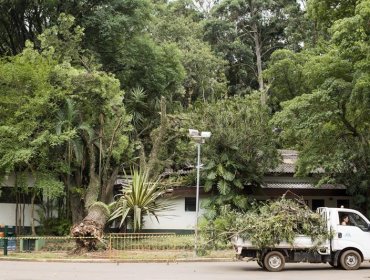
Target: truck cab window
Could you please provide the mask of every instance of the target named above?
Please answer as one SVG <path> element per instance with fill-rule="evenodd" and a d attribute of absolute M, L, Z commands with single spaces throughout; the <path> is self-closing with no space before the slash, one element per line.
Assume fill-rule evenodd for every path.
<path fill-rule="evenodd" d="M 346 225 L 351 226 L 355 226 L 359 228 L 364 231 L 368 231 L 368 227 L 369 227 L 367 223 L 362 217 L 355 213 L 347 212 L 341 212 L 343 213 L 339 213 L 340 220 L 340 224 L 342 224 L 342 223 L 345 218 L 345 217 L 349 217 L 345 220 L 347 221 Z"/>

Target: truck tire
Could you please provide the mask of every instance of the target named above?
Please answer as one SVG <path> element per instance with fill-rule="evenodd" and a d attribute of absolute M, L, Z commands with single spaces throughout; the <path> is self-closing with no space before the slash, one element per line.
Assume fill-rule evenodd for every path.
<path fill-rule="evenodd" d="M 285 259 L 283 255 L 283 254 L 277 251 L 271 251 L 265 255 L 263 263 L 264 264 L 264 268 L 271 272 L 276 272 L 281 271 L 284 267 L 285 263 Z"/>
<path fill-rule="evenodd" d="M 356 270 L 360 267 L 361 263 L 361 257 L 359 253 L 353 250 L 349 250 L 344 252 L 343 252 L 341 256 L 340 257 L 340 264 L 343 269 L 348 270 Z"/>

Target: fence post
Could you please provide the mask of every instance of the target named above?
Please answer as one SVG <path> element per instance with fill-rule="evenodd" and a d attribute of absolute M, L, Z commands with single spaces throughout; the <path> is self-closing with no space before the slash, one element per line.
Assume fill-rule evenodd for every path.
<path fill-rule="evenodd" d="M 109 234 L 109 259 L 113 258 L 112 257 L 112 234 Z"/>
<path fill-rule="evenodd" d="M 7 256 L 8 254 L 8 237 L 7 239 L 8 231 L 8 226 L 5 226 L 4 231 L 4 256 Z"/>

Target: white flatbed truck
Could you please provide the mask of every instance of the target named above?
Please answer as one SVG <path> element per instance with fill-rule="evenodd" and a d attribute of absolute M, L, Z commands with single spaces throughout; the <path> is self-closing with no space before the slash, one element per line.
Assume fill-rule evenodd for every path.
<path fill-rule="evenodd" d="M 283 270 L 286 263 L 308 262 L 309 263 L 328 263 L 334 267 L 340 267 L 346 270 L 355 270 L 359 268 L 362 262 L 370 260 L 370 221 L 362 214 L 354 209 L 321 207 L 316 210 L 321 214 L 327 223 L 328 230 L 333 233 L 333 238 L 322 243 L 318 244 L 312 241 L 311 237 L 305 236 L 297 236 L 294 240 L 292 244 L 285 242 L 281 242 L 272 247 L 262 248 L 258 248 L 248 241 L 235 236 L 232 240 L 238 259 L 242 259 L 246 258 L 257 261 L 258 265 L 271 272 L 275 272 Z M 349 225 L 340 225 L 340 219 L 346 215 L 349 217 Z"/>

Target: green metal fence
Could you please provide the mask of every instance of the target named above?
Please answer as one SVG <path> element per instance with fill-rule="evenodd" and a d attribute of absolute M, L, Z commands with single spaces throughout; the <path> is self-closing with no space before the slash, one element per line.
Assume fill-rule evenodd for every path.
<path fill-rule="evenodd" d="M 194 235 L 180 235 L 173 233 L 119 233 L 115 234 L 106 234 L 97 244 L 100 250 L 105 253 L 103 257 L 115 257 L 124 252 L 128 254 L 134 251 L 186 251 L 191 252 L 194 248 Z M 24 236 L 20 237 L 9 237 L 6 239 L 8 244 L 7 251 L 9 254 L 23 252 L 67 252 L 71 251 L 75 248 L 76 238 L 68 236 L 63 237 L 45 236 Z M 5 238 L 0 238 L 0 255 L 2 255 L 5 250 L 4 249 Z"/>

